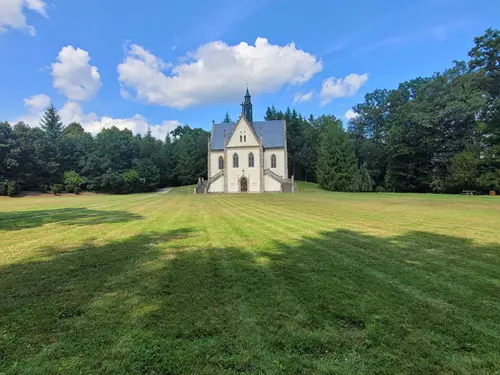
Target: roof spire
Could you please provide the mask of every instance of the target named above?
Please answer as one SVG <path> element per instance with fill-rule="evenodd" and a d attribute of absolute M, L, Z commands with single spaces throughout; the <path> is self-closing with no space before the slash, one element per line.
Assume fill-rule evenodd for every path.
<path fill-rule="evenodd" d="M 246 94 L 244 98 L 244 102 L 242 104 L 242 111 L 244 115 L 248 122 L 252 123 L 254 121 L 253 120 L 251 97 L 249 93 L 248 86 L 247 84 Z"/>

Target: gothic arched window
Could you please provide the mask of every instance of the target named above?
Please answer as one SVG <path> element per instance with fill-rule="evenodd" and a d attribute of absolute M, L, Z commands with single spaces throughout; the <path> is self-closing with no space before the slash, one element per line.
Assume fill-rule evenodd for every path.
<path fill-rule="evenodd" d="M 253 166 L 254 168 L 254 157 L 253 153 L 250 153 L 248 157 L 248 167 L 252 168 Z"/>
<path fill-rule="evenodd" d="M 224 160 L 222 156 L 220 156 L 219 159 L 219 168 L 220 170 L 224 169 Z"/>
<path fill-rule="evenodd" d="M 244 141 L 246 144 L 246 135 L 244 135 Z"/>
<path fill-rule="evenodd" d="M 277 155 L 273 154 L 271 156 L 271 168 L 276 168 L 277 166 L 276 156 Z"/>
<path fill-rule="evenodd" d="M 242 135 L 240 135 L 240 144 L 242 141 Z"/>
<path fill-rule="evenodd" d="M 239 167 L 239 163 L 238 154 L 234 153 L 236 154 L 233 154 L 233 168 L 237 168 Z"/>

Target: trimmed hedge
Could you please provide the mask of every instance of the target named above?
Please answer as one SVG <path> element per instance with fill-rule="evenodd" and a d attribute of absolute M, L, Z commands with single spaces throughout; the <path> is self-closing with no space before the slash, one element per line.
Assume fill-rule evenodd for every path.
<path fill-rule="evenodd" d="M 80 187 L 76 186 L 75 185 L 74 192 L 76 195 L 79 195 L 82 190 Z"/>
<path fill-rule="evenodd" d="M 7 194 L 7 184 L 4 182 L 0 182 L 0 196 L 6 196 Z"/>
<path fill-rule="evenodd" d="M 76 186 L 73 184 L 69 184 L 65 186 L 65 188 L 66 192 L 70 193 L 74 193 L 75 191 Z"/>

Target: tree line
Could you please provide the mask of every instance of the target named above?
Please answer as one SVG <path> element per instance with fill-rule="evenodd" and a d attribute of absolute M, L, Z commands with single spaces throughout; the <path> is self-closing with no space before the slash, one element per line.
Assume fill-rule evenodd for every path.
<path fill-rule="evenodd" d="M 150 131 L 144 136 L 114 127 L 103 129 L 94 137 L 78 123 L 72 123 L 64 127 L 56 110 L 52 105 L 45 111 L 39 127 L 31 127 L 20 121 L 13 126 L 6 122 L 0 123 L 0 195 L 15 195 L 20 189 L 46 192 L 50 190 L 56 193 L 65 190 L 78 193 L 82 188 L 87 190 L 111 193 L 128 193 L 152 191 L 159 187 L 191 184 L 200 176 L 206 176 L 208 133 L 201 129 L 192 129 L 188 126 L 177 127 L 163 141 L 153 137 Z"/>
<path fill-rule="evenodd" d="M 294 110 L 278 111 L 273 107 L 267 108 L 266 119 L 286 119 L 290 170 L 297 179 L 316 181 L 325 189 L 343 191 L 383 191 L 456 193 L 466 189 L 483 191 L 500 189 L 500 31 L 488 29 L 485 34 L 474 39 L 474 47 L 468 52 L 469 61 L 454 61 L 452 67 L 430 77 L 419 77 L 402 83 L 395 89 L 379 89 L 366 95 L 364 101 L 353 108 L 356 115 L 344 128 L 340 120 L 327 116 L 305 118 Z"/>
<path fill-rule="evenodd" d="M 273 105 L 266 109 L 265 120 L 285 119 L 287 124 L 287 140 L 289 173 L 299 180 L 318 182 L 324 189 L 336 191 L 386 191 L 456 193 L 464 189 L 487 190 L 500 190 L 500 31 L 488 29 L 484 35 L 475 38 L 469 61 L 455 61 L 451 67 L 430 77 L 419 77 L 402 83 L 395 89 L 378 89 L 366 95 L 364 101 L 352 108 L 357 115 L 346 124 L 332 115 L 304 116 L 293 109 L 277 110 Z M 32 190 L 59 190 L 69 186 L 69 191 L 83 189 L 113 193 L 126 193 L 150 191 L 160 187 L 192 184 L 200 177 L 207 177 L 207 156 L 208 132 L 186 126 L 176 128 L 163 140 L 155 139 L 150 132 L 143 136 L 114 127 L 102 130 L 95 136 L 85 132 L 81 124 L 73 123 L 64 127 L 55 108 L 51 105 L 45 112 L 39 127 L 31 127 L 21 122 L 12 126 L 6 122 L 0 123 L 0 194 L 14 195 L 19 189 Z M 222 122 L 233 122 L 227 112 Z"/>

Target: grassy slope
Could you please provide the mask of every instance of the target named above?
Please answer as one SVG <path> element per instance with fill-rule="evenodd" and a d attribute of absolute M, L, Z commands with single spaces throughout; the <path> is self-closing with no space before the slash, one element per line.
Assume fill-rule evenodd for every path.
<path fill-rule="evenodd" d="M 376 374 L 404 373 L 409 374 L 492 374 L 500 372 L 500 232 L 500 198 L 419 195 L 326 193 L 309 184 L 300 185 L 301 194 L 227 195 L 194 196 L 180 190 L 164 195 L 57 197 L 11 199 L 0 197 L 0 373 L 61 374 L 79 373 L 180 374 Z"/>

